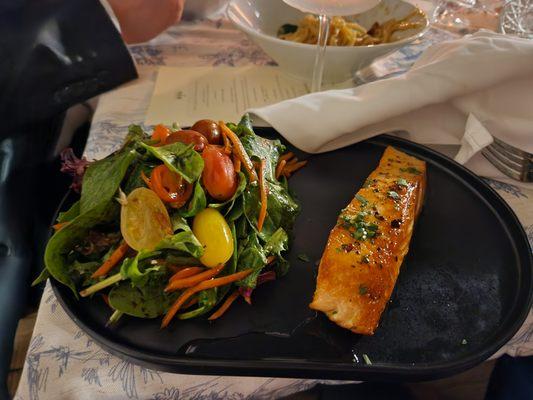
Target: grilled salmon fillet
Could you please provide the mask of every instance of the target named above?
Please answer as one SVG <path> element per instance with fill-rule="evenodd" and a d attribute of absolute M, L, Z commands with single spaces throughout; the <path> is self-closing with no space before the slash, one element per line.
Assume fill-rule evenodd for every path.
<path fill-rule="evenodd" d="M 402 262 L 408 251 L 414 224 L 423 204 L 426 182 L 426 163 L 391 147 L 387 147 L 376 170 L 372 172 L 350 203 L 341 213 L 335 226 L 330 233 L 326 247 L 320 262 L 316 289 L 310 308 L 324 312 L 335 323 L 356 333 L 368 335 L 372 335 L 377 327 L 381 316 L 394 288 Z"/>

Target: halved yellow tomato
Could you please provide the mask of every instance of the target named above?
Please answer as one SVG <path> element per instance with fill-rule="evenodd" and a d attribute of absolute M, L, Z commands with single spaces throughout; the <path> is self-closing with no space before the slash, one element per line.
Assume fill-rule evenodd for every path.
<path fill-rule="evenodd" d="M 234 249 L 234 244 L 231 230 L 221 213 L 212 208 L 206 208 L 195 216 L 193 222 L 193 232 L 204 248 L 204 253 L 200 260 L 203 265 L 211 268 L 226 263 L 232 256 Z"/>
<path fill-rule="evenodd" d="M 132 191 L 126 198 L 121 201 L 121 232 L 124 239 L 129 246 L 137 251 L 144 250 L 153 250 L 158 243 L 166 236 L 172 234 L 172 230 L 170 218 L 166 208 L 158 196 L 152 190 L 142 187 Z"/>

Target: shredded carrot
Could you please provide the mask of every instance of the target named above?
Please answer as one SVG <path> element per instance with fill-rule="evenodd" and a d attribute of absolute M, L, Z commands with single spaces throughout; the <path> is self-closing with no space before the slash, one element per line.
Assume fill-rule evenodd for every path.
<path fill-rule="evenodd" d="M 226 132 L 223 130 L 221 130 L 221 132 L 223 140 L 224 145 L 223 148 L 224 153 L 228 154 L 228 155 L 232 154 L 232 146 L 230 141 L 227 136 Z"/>
<path fill-rule="evenodd" d="M 192 297 L 183 305 L 182 309 L 186 309 L 192 306 L 193 305 L 198 303 L 198 297 Z"/>
<path fill-rule="evenodd" d="M 236 173 L 239 173 L 241 170 L 241 161 L 238 157 L 234 156 L 233 155 L 233 159 L 234 169 Z"/>
<path fill-rule="evenodd" d="M 303 160 L 305 161 L 300 161 L 289 164 L 291 165 L 286 165 L 283 170 L 286 173 L 292 174 L 293 173 L 300 169 L 307 164 L 307 160 Z"/>
<path fill-rule="evenodd" d="M 268 265 L 275 261 L 276 260 L 276 256 L 272 255 L 270 256 L 268 256 L 267 259 L 267 264 L 265 265 Z"/>
<path fill-rule="evenodd" d="M 260 195 L 261 207 L 259 212 L 258 219 L 257 228 L 259 232 L 261 232 L 267 213 L 267 190 L 265 178 L 265 172 L 266 162 L 263 158 L 260 163 L 259 172 L 259 183 Z"/>
<path fill-rule="evenodd" d="M 279 157 L 279 161 L 277 162 L 286 161 L 287 161 L 293 157 L 294 157 L 294 153 L 292 152 L 288 152 Z"/>
<path fill-rule="evenodd" d="M 257 181 L 257 176 L 256 172 L 253 167 L 253 164 L 250 158 L 246 152 L 240 140 L 236 134 L 232 130 L 227 127 L 223 121 L 219 121 L 219 126 L 221 130 L 228 138 L 231 142 L 233 146 L 233 152 L 241 161 L 243 165 L 249 176 L 250 182 L 254 182 Z"/>
<path fill-rule="evenodd" d="M 194 286 L 205 280 L 210 279 L 217 275 L 225 267 L 222 264 L 214 268 L 208 269 L 207 271 L 190 276 L 186 278 L 180 279 L 176 279 L 170 282 L 165 289 L 165 292 L 169 292 L 174 291 L 178 289 L 186 288 Z"/>
<path fill-rule="evenodd" d="M 167 263 L 166 267 L 174 274 L 184 269 L 185 268 L 187 268 L 187 266 L 182 266 L 168 265 Z M 158 260 L 158 264 L 163 264 L 164 262 L 164 260 Z"/>
<path fill-rule="evenodd" d="M 286 160 L 281 160 L 278 164 L 275 171 L 275 175 L 276 179 L 279 179 L 285 166 L 287 162 Z"/>
<path fill-rule="evenodd" d="M 70 223 L 70 221 L 65 221 L 67 222 L 61 222 L 56 224 L 52 226 L 53 228 L 56 232 L 60 230 Z"/>
<path fill-rule="evenodd" d="M 243 279 L 251 273 L 253 269 L 249 269 L 219 278 L 210 279 L 202 282 L 195 286 L 189 288 L 182 293 L 169 309 L 163 319 L 161 326 L 161 328 L 167 327 L 170 322 L 177 312 L 178 312 L 188 299 L 196 293 L 203 290 L 221 286 Z"/>
<path fill-rule="evenodd" d="M 123 241 L 104 263 L 93 273 L 91 277 L 94 278 L 100 277 L 106 275 L 126 254 L 130 247 Z"/>
<path fill-rule="evenodd" d="M 141 171 L 141 177 L 142 179 L 151 190 L 152 188 L 151 180 L 147 177 L 146 176 L 144 173 L 144 171 Z"/>
<path fill-rule="evenodd" d="M 238 297 L 240 293 L 236 290 L 226 299 L 219 309 L 212 314 L 208 319 L 209 320 L 213 320 L 217 319 L 223 315 L 229 308 L 232 304 Z"/>
<path fill-rule="evenodd" d="M 187 278 L 197 274 L 205 270 L 201 267 L 196 266 L 194 267 L 186 267 L 177 272 L 170 278 L 169 282 L 173 282 L 177 280 Z"/>

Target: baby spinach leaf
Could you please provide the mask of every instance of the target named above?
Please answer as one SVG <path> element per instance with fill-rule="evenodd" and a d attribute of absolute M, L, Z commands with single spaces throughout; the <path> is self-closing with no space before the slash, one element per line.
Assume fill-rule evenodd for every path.
<path fill-rule="evenodd" d="M 193 147 L 180 142 L 176 142 L 168 145 L 157 147 L 150 146 L 141 142 L 140 145 L 146 149 L 148 153 L 160 160 L 172 171 L 181 175 L 187 182 L 192 183 L 196 181 L 201 175 L 204 166 L 204 162 L 200 154 L 194 151 Z"/>
<path fill-rule="evenodd" d="M 194 216 L 201 211 L 206 208 L 207 201 L 206 198 L 205 193 L 198 179 L 195 185 L 193 194 L 191 199 L 188 204 L 187 208 L 182 208 L 178 210 L 179 215 L 186 217 L 190 217 Z"/>
<path fill-rule="evenodd" d="M 228 125 L 238 136 L 251 135 L 255 135 L 252 124 L 250 116 L 248 113 L 245 113 L 237 125 L 232 124 L 232 126 Z"/>
<path fill-rule="evenodd" d="M 80 201 L 78 200 L 66 211 L 58 213 L 57 222 L 60 223 L 67 222 L 71 221 L 79 215 L 80 211 Z"/>
<path fill-rule="evenodd" d="M 124 279 L 129 279 L 134 286 L 141 286 L 145 284 L 149 274 L 154 271 L 158 271 L 161 267 L 159 266 L 144 268 L 140 267 L 141 261 L 151 258 L 159 254 L 159 252 L 145 252 L 139 251 L 135 257 L 131 258 L 126 258 L 122 263 L 120 269 L 120 273 Z"/>
<path fill-rule="evenodd" d="M 113 207 L 109 207 L 109 204 L 103 202 L 92 209 L 78 216 L 51 237 L 47 245 L 44 257 L 45 265 L 51 276 L 60 282 L 71 288 L 76 295 L 77 294 L 74 283 L 70 275 L 71 262 L 68 261 L 68 256 L 76 244 L 80 243 L 86 236 L 91 228 L 100 223 L 107 220 L 113 211 Z"/>
<path fill-rule="evenodd" d="M 233 196 L 229 199 L 224 202 L 220 203 L 215 203 L 209 204 L 210 208 L 220 209 L 228 206 L 225 211 L 223 215 L 227 215 L 231 210 L 236 199 L 243 193 L 245 189 L 247 184 L 247 180 L 245 174 L 239 171 L 238 176 L 239 182 L 236 190 Z"/>
<path fill-rule="evenodd" d="M 149 138 L 147 134 L 140 125 L 135 124 L 131 124 L 128 128 L 128 133 L 125 139 L 124 143 L 122 147 L 123 148 L 133 145 L 137 145 L 140 142 Z"/>
<path fill-rule="evenodd" d="M 231 221 L 237 221 L 243 214 L 243 196 L 238 196 L 240 197 L 236 198 L 230 209 L 225 213 L 225 217 L 226 221 L 230 222 Z"/>
<path fill-rule="evenodd" d="M 173 231 L 173 232 L 182 231 L 191 231 L 191 230 L 186 220 L 181 216 L 177 213 L 175 213 L 170 215 L 171 223 Z"/>
<path fill-rule="evenodd" d="M 259 136 L 255 134 L 253 128 L 249 114 L 245 114 L 242 118 L 238 125 L 228 125 L 240 138 L 242 144 L 250 158 L 257 161 L 264 159 L 267 163 L 265 174 L 266 179 L 273 181 L 275 178 L 275 169 L 279 160 L 280 154 L 284 152 L 286 148 L 279 140 L 270 140 Z"/>
<path fill-rule="evenodd" d="M 141 173 L 145 173 L 145 176 L 150 177 L 151 171 L 155 166 L 155 164 L 143 161 L 139 161 L 134 164 L 125 182 L 122 186 L 124 192 L 127 196 L 131 191 L 139 187 L 146 187 L 146 184 L 142 178 Z"/>
<path fill-rule="evenodd" d="M 155 318 L 165 313 L 178 296 L 179 292 L 169 293 L 165 293 L 164 289 L 167 283 L 167 274 L 161 271 L 155 271 L 150 274 L 143 285 L 132 287 L 131 282 L 123 281 L 113 287 L 109 294 L 109 304 L 115 309 L 132 316 L 142 318 Z"/>
<path fill-rule="evenodd" d="M 170 236 L 168 236 L 161 241 L 156 247 L 156 250 L 175 250 L 183 252 L 189 254 L 197 259 L 203 255 L 203 247 L 201 244 L 191 231 L 183 231 Z"/>
<path fill-rule="evenodd" d="M 194 266 L 201 265 L 200 261 L 198 259 L 191 257 L 189 257 L 178 255 L 168 252 L 165 259 L 168 263 L 173 265 L 180 266 Z"/>
<path fill-rule="evenodd" d="M 237 267 L 238 271 L 246 270 L 251 268 L 253 272 L 243 279 L 237 282 L 235 285 L 253 288 L 255 287 L 258 275 L 267 263 L 267 259 L 263 248 L 259 242 L 257 235 L 255 233 L 251 233 L 246 241 L 243 241 L 242 247 L 239 251 Z"/>
<path fill-rule="evenodd" d="M 125 175 L 128 168 L 134 160 L 138 157 L 138 153 L 132 149 L 125 149 L 101 160 L 91 163 L 86 171 L 83 179 L 80 203 L 80 214 L 86 213 L 93 208 L 101 204 L 110 202 L 115 195 L 121 182 Z"/>
<path fill-rule="evenodd" d="M 294 223 L 296 217 L 299 211 L 299 206 L 284 187 L 277 183 L 267 182 L 269 189 L 267 201 L 267 215 L 264 222 L 262 230 L 258 233 L 262 240 L 267 241 L 280 226 L 286 231 L 290 231 Z M 260 201 L 260 195 L 258 187 L 249 185 L 243 194 L 244 208 L 244 213 L 250 224 L 256 231 L 259 212 L 261 206 Z"/>

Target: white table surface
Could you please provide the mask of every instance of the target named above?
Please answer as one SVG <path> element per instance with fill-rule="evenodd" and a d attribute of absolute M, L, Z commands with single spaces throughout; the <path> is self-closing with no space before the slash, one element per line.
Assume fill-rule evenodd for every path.
<path fill-rule="evenodd" d="M 315 380 L 243 377 L 223 377 L 170 374 L 147 369 L 111 355 L 80 330 L 66 314 L 47 284 L 42 298 L 34 331 L 16 398 L 20 400 L 27 399 L 143 399 L 165 400 L 186 399 L 249 399 L 276 398 L 306 389 L 316 384 Z M 138 67 L 140 79 L 102 96 L 95 113 L 85 154 L 88 159 L 98 159 L 106 156 L 120 145 L 130 123 L 143 123 L 155 79 L 158 66 L 216 66 L 271 65 L 272 61 L 245 36 L 236 31 L 224 20 L 207 20 L 202 22 L 180 24 L 150 43 L 132 46 L 131 50 Z M 489 184 L 511 205 L 527 231 L 529 239 L 533 243 L 533 191 L 510 183 L 488 180 Z M 496 354 L 533 355 L 533 312 L 516 336 Z M 400 53 L 384 62 L 376 70 L 381 74 L 384 67 L 392 69 L 415 59 L 424 45 L 414 45 L 402 49 Z M 433 39 L 441 40 L 447 36 L 442 32 L 433 32 Z"/>

